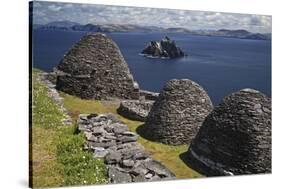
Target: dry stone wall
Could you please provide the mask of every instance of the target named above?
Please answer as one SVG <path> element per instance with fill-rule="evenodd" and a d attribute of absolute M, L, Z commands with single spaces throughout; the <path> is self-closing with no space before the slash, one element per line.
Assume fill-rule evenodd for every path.
<path fill-rule="evenodd" d="M 258 91 L 250 89 L 243 89 L 224 98 L 221 104 L 214 109 L 205 120 L 196 137 L 193 141 L 187 153 L 186 159 L 190 166 L 199 172 L 207 176 L 234 175 L 248 174 L 267 173 L 271 173 L 271 99 Z"/>
<path fill-rule="evenodd" d="M 129 131 L 128 126 L 116 118 L 115 114 L 80 114 L 78 122 L 78 127 L 80 131 L 84 132 L 87 140 L 84 148 L 93 152 L 95 158 L 103 158 L 108 168 L 108 176 L 111 183 L 118 183 L 139 182 L 171 179 L 175 177 L 174 174 L 158 161 L 153 160 L 145 150 L 143 146 L 136 142 L 138 137 L 135 133 Z"/>
<path fill-rule="evenodd" d="M 146 120 L 145 126 L 147 135 L 151 139 L 167 144 L 177 145 L 182 144 L 186 144 L 190 143 L 193 138 L 197 133 L 198 130 L 205 118 L 212 109 L 213 108 L 212 103 L 208 95 L 201 86 L 194 82 L 188 79 L 174 79 L 169 81 L 168 81 L 162 90 L 159 96 L 153 105 Z"/>
<path fill-rule="evenodd" d="M 139 99 L 139 86 L 134 80 L 124 59 L 117 45 L 108 37 L 104 34 L 98 33 L 92 33 L 85 36 L 71 48 L 63 58 L 57 67 L 56 71 L 57 75 L 56 88 L 62 91 L 85 99 L 106 99 L 110 98 L 133 99 Z"/>
<path fill-rule="evenodd" d="M 65 117 L 61 120 L 63 125 L 70 125 L 72 124 L 72 120 L 68 113 L 63 104 L 63 99 L 59 94 L 55 87 L 55 84 L 53 83 L 51 78 L 54 78 L 48 73 L 40 71 L 38 74 L 38 79 L 47 87 L 48 91 L 47 95 L 55 102 L 61 112 L 62 112 L 64 116 Z"/>

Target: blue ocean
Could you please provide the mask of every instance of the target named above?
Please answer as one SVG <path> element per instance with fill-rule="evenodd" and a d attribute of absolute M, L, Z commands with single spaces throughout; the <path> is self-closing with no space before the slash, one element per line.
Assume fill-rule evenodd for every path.
<path fill-rule="evenodd" d="M 108 35 L 117 43 L 135 79 L 139 84 L 141 89 L 159 92 L 166 82 L 171 79 L 178 78 L 188 78 L 200 84 L 208 93 L 212 101 L 216 106 L 226 95 L 244 88 L 252 88 L 260 91 L 271 97 L 271 41 L 267 40 L 256 40 L 240 39 L 219 37 L 197 36 L 185 34 L 174 33 L 170 34 L 160 33 L 109 33 Z M 59 62 L 63 56 L 86 32 L 61 31 L 49 30 L 36 30 L 33 34 L 33 67 L 41 69 L 45 71 L 51 71 Z M 139 55 L 147 43 L 152 40 L 159 40 L 167 36 L 173 40 L 175 40 L 176 44 L 188 54 L 188 57 L 176 59 L 153 59 L 144 57 Z"/>

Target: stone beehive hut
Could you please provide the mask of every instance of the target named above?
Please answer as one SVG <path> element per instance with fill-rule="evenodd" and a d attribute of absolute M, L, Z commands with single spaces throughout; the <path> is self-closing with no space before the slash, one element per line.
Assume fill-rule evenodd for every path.
<path fill-rule="evenodd" d="M 196 137 L 193 141 L 187 153 L 186 160 L 191 167 L 201 173 L 207 176 L 232 175 L 246 174 L 267 173 L 271 172 L 271 99 L 259 92 L 251 89 L 244 89 L 229 96 L 223 99 L 222 103 L 213 110 L 205 120 Z"/>
<path fill-rule="evenodd" d="M 177 145 L 190 143 L 192 139 L 196 134 L 203 121 L 208 114 L 212 109 L 212 105 L 211 101 L 209 97 L 202 87 L 196 83 L 190 80 L 186 79 L 176 80 L 178 79 L 174 79 L 167 82 L 151 109 L 146 120 L 145 127 L 147 128 L 145 132 L 148 137 L 154 140 L 167 144 Z"/>
<path fill-rule="evenodd" d="M 97 33 L 92 33 L 83 37 L 79 42 L 75 44 L 63 58 L 57 68 L 58 75 L 56 84 L 58 89 L 64 92 L 86 99 L 105 99 L 115 97 L 125 99 L 137 99 L 139 96 L 139 89 L 138 85 L 134 80 L 124 59 L 117 45 L 109 38 L 105 34 Z"/>

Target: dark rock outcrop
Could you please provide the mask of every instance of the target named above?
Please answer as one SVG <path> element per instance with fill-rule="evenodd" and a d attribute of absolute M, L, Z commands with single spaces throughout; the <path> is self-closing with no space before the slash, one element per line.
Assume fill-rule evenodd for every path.
<path fill-rule="evenodd" d="M 271 99 L 258 91 L 250 89 L 243 89 L 224 98 L 221 104 L 218 105 L 206 118 L 196 137 L 193 141 L 187 153 L 186 160 L 189 166 L 201 173 L 207 176 L 236 175 L 244 174 L 271 173 Z"/>
<path fill-rule="evenodd" d="M 168 81 L 162 90 L 159 96 L 153 105 L 146 120 L 145 125 L 146 130 L 145 134 L 148 138 L 167 144 L 177 145 L 182 144 L 186 144 L 190 143 L 193 138 L 197 133 L 198 130 L 205 118 L 213 108 L 212 103 L 208 95 L 201 86 L 194 82 L 190 80 L 186 79 L 177 80 L 176 78 L 172 80 Z"/>
<path fill-rule="evenodd" d="M 152 159 L 146 151 L 143 146 L 137 143 L 137 135 L 134 133 L 129 131 L 128 126 L 123 123 L 112 114 L 80 114 L 78 121 L 78 129 L 84 132 L 87 140 L 84 149 L 93 151 L 95 158 L 103 158 L 108 170 L 108 175 L 110 183 L 116 183 L 139 182 L 171 179 L 175 178 L 175 175 L 159 162 Z"/>
<path fill-rule="evenodd" d="M 180 48 L 176 46 L 175 41 L 174 41 L 170 39 L 166 36 L 166 37 L 159 42 L 160 41 L 150 41 L 145 48 L 141 53 L 142 54 L 146 56 L 152 57 L 165 58 L 176 58 L 185 56 L 185 54 Z"/>
<path fill-rule="evenodd" d="M 57 89 L 70 94 L 86 99 L 106 99 L 114 97 L 125 99 L 139 99 L 139 86 L 134 80 L 124 59 L 117 45 L 109 38 L 105 34 L 97 33 L 92 33 L 85 36 L 69 50 L 67 54 L 63 58 L 57 67 L 57 73 L 58 73 L 56 85 Z"/>
<path fill-rule="evenodd" d="M 145 121 L 148 114 L 149 113 L 154 102 L 155 101 L 141 100 L 123 100 L 120 104 L 119 108 L 117 110 L 118 113 L 123 116 L 130 119 L 140 121 Z"/>

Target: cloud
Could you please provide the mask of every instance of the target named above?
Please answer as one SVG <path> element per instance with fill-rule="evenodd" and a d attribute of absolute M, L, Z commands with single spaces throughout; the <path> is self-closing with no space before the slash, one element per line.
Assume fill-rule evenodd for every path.
<path fill-rule="evenodd" d="M 49 10 L 54 11 L 60 11 L 62 7 L 52 4 L 53 5 L 49 5 L 48 8 Z"/>
<path fill-rule="evenodd" d="M 137 7 L 110 6 L 102 5 L 83 4 L 71 3 L 47 2 L 40 1 L 42 2 L 34 2 L 34 17 L 35 23 L 42 23 L 42 24 L 58 20 L 67 20 L 84 24 L 90 23 L 95 24 L 137 24 L 139 25 L 169 27 L 185 27 L 188 29 L 219 29 L 223 28 L 230 29 L 246 29 L 255 32 L 271 32 L 271 17 L 263 15 L 238 14 L 230 13 L 211 12 L 203 11 L 174 10 L 168 9 L 143 8 Z"/>

